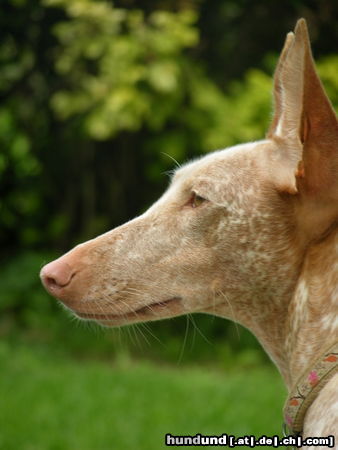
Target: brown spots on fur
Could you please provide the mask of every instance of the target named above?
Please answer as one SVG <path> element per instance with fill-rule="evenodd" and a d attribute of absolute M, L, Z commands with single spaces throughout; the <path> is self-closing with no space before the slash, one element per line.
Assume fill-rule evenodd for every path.
<path fill-rule="evenodd" d="M 315 72 L 305 22 L 299 21 L 294 34 L 289 32 L 275 75 L 275 115 L 266 140 L 245 144 L 208 154 L 203 158 L 185 165 L 177 171 L 169 188 L 159 200 L 143 215 L 99 237 L 77 247 L 42 270 L 41 275 L 44 284 L 50 292 L 83 317 L 95 319 L 110 326 L 165 318 L 198 311 L 222 316 L 240 322 L 254 333 L 275 362 L 290 387 L 316 356 L 338 339 L 338 155 L 337 151 L 338 133 L 337 119 Z M 309 410 L 305 428 L 305 435 L 332 435 L 337 428 L 337 376 L 327 384 Z M 189 200 L 193 192 L 208 200 L 195 209 Z"/>

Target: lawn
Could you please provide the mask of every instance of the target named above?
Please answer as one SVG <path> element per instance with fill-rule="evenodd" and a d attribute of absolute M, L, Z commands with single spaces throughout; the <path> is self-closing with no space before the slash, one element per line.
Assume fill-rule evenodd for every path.
<path fill-rule="evenodd" d="M 248 434 L 263 435 L 272 435 L 280 432 L 281 412 L 285 391 L 279 376 L 273 368 L 265 367 L 245 371 L 234 368 L 223 372 L 210 368 L 191 368 L 176 366 L 161 366 L 146 362 L 123 362 L 111 364 L 103 361 L 75 360 L 53 354 L 53 350 L 38 350 L 24 346 L 13 348 L 2 341 L 0 350 L 0 450 L 157 450 L 165 448 L 164 437 L 166 433 L 192 435 L 199 433 L 207 435 L 233 434 L 238 437 Z"/>

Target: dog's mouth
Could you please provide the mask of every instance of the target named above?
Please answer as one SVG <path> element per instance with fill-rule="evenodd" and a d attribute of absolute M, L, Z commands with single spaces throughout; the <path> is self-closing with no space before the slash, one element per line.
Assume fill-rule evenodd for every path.
<path fill-rule="evenodd" d="M 74 310 L 73 311 L 77 316 L 83 319 L 89 320 L 93 320 L 97 321 L 101 323 L 113 323 L 117 321 L 119 322 L 122 321 L 127 323 L 136 321 L 149 320 L 149 318 L 161 318 L 163 312 L 176 311 L 181 302 L 181 297 L 172 297 L 172 298 L 162 301 L 151 303 L 133 311 L 128 312 L 124 313 L 112 314 L 108 312 L 106 313 L 98 312 L 90 313 Z"/>

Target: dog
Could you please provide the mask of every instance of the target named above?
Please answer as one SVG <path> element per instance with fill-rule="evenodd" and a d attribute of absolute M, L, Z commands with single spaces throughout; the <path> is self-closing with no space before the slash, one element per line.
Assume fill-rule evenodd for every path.
<path fill-rule="evenodd" d="M 80 245 L 41 269 L 41 279 L 48 292 L 60 300 L 79 317 L 112 326 L 162 319 L 194 312 L 208 313 L 231 319 L 245 326 L 255 334 L 281 372 L 290 393 L 285 409 L 285 419 L 290 433 L 305 438 L 330 436 L 338 439 L 338 375 L 337 371 L 338 313 L 338 125 L 336 116 L 315 69 L 305 19 L 299 19 L 294 32 L 288 33 L 274 76 L 274 115 L 265 139 L 214 152 L 178 168 L 164 195 L 142 215 L 94 239 Z M 309 440 L 303 448 L 312 448 Z"/>

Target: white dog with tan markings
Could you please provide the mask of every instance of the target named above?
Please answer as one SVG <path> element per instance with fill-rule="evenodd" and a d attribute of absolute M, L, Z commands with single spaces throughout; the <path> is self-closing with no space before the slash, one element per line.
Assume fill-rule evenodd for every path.
<path fill-rule="evenodd" d="M 338 127 L 336 115 L 315 71 L 305 21 L 300 19 L 294 33 L 289 33 L 276 70 L 274 81 L 275 113 L 266 139 L 214 152 L 177 170 L 167 191 L 147 212 L 134 220 L 81 245 L 42 268 L 41 277 L 45 288 L 80 317 L 113 326 L 160 319 L 195 312 L 203 312 L 233 319 L 249 328 L 258 338 L 280 370 L 290 391 L 285 410 L 285 419 L 291 433 L 302 437 L 334 435 L 338 439 L 338 213 Z"/>

